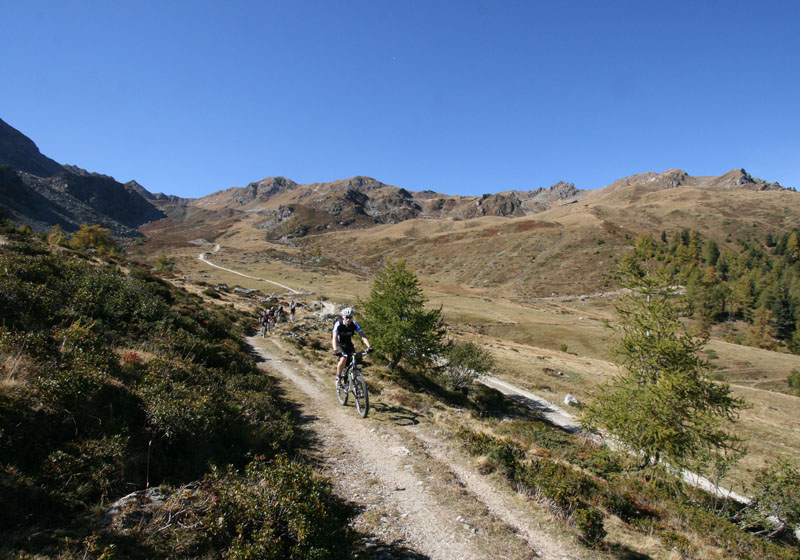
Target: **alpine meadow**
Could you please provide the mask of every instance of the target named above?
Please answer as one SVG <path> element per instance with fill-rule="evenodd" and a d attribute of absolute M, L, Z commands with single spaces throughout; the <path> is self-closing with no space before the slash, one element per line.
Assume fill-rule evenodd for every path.
<path fill-rule="evenodd" d="M 58 163 L 41 154 L 32 141 L 0 120 L 0 480 L 0 558 L 347 558 L 798 559 L 800 504 L 800 194 L 737 168 L 717 176 L 694 176 L 676 169 L 632 175 L 590 192 L 563 181 L 549 187 L 467 196 L 408 190 L 362 176 L 325 183 L 301 184 L 275 176 L 193 199 L 148 192 L 145 187 Z M 369 414 L 364 419 L 336 399 L 331 334 L 334 319 L 348 306 L 374 349 L 361 363 L 369 392 Z M 297 307 L 260 333 L 260 313 Z"/>

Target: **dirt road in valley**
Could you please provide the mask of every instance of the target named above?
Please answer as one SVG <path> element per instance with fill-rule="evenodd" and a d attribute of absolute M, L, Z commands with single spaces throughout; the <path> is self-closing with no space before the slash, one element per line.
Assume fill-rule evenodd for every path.
<path fill-rule="evenodd" d="M 300 294 L 301 292 L 292 288 L 271 280 L 250 275 L 228 268 L 216 264 L 208 260 L 209 253 L 217 253 L 220 249 L 220 245 L 216 243 L 210 252 L 204 252 L 198 255 L 198 259 L 205 264 L 218 269 L 240 276 L 251 279 L 269 283 L 284 289 L 294 294 Z"/>
<path fill-rule="evenodd" d="M 298 404 L 303 416 L 303 427 L 309 431 L 312 444 L 310 453 L 325 474 L 332 478 L 335 493 L 354 504 L 359 512 L 354 520 L 354 528 L 364 535 L 365 556 L 370 558 L 469 559 L 518 559 L 541 558 L 558 560 L 592 558 L 591 553 L 568 538 L 559 541 L 546 514 L 531 506 L 529 500 L 477 472 L 473 465 L 424 417 L 412 411 L 383 403 L 380 395 L 371 395 L 369 417 L 361 420 L 351 402 L 344 408 L 336 401 L 332 373 L 333 359 L 325 370 L 308 363 L 274 338 L 251 337 L 249 341 L 263 359 L 261 366 L 278 377 L 289 399 Z"/>

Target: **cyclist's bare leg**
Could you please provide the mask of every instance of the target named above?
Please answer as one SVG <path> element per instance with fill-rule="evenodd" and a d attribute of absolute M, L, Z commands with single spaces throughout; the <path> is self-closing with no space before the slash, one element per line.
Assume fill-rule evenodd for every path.
<path fill-rule="evenodd" d="M 337 376 L 341 377 L 342 373 L 342 372 L 347 361 L 347 357 L 346 356 L 342 356 L 337 364 Z"/>

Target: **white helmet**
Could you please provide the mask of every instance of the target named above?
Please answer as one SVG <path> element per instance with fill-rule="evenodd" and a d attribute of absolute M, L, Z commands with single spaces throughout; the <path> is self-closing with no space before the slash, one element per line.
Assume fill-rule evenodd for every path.
<path fill-rule="evenodd" d="M 351 319 L 354 315 L 353 309 L 349 307 L 348 307 L 341 309 L 341 316 L 344 317 L 351 317 Z"/>

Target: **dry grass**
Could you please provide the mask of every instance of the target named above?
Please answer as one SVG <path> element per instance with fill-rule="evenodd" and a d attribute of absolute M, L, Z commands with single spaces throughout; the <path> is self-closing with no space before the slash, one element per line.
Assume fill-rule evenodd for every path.
<path fill-rule="evenodd" d="M 552 298 L 520 300 L 461 286 L 424 283 L 424 289 L 431 305 L 441 306 L 455 336 L 477 342 L 490 350 L 497 360 L 497 375 L 518 386 L 539 394 L 560 406 L 568 392 L 585 402 L 594 397 L 600 384 L 609 380 L 618 369 L 609 356 L 610 332 L 603 325 L 603 319 L 614 319 L 612 297 Z M 800 356 L 771 352 L 712 340 L 707 348 L 719 357 L 713 360 L 719 376 L 733 383 L 734 392 L 753 406 L 743 412 L 734 430 L 748 440 L 749 454 L 730 474 L 725 482 L 742 493 L 759 468 L 781 457 L 800 465 L 796 452 L 800 445 L 800 398 L 760 389 L 767 378 L 783 384 L 791 369 L 800 367 Z M 235 251 L 226 247 L 212 261 L 256 276 L 272 279 L 306 292 L 306 297 L 351 303 L 369 295 L 370 281 L 361 274 L 314 270 L 275 261 L 247 262 Z M 202 278 L 211 283 L 220 282 L 271 291 L 268 285 L 211 268 L 197 260 L 194 249 L 179 264 L 189 276 Z M 578 416 L 577 408 L 563 406 Z"/>

